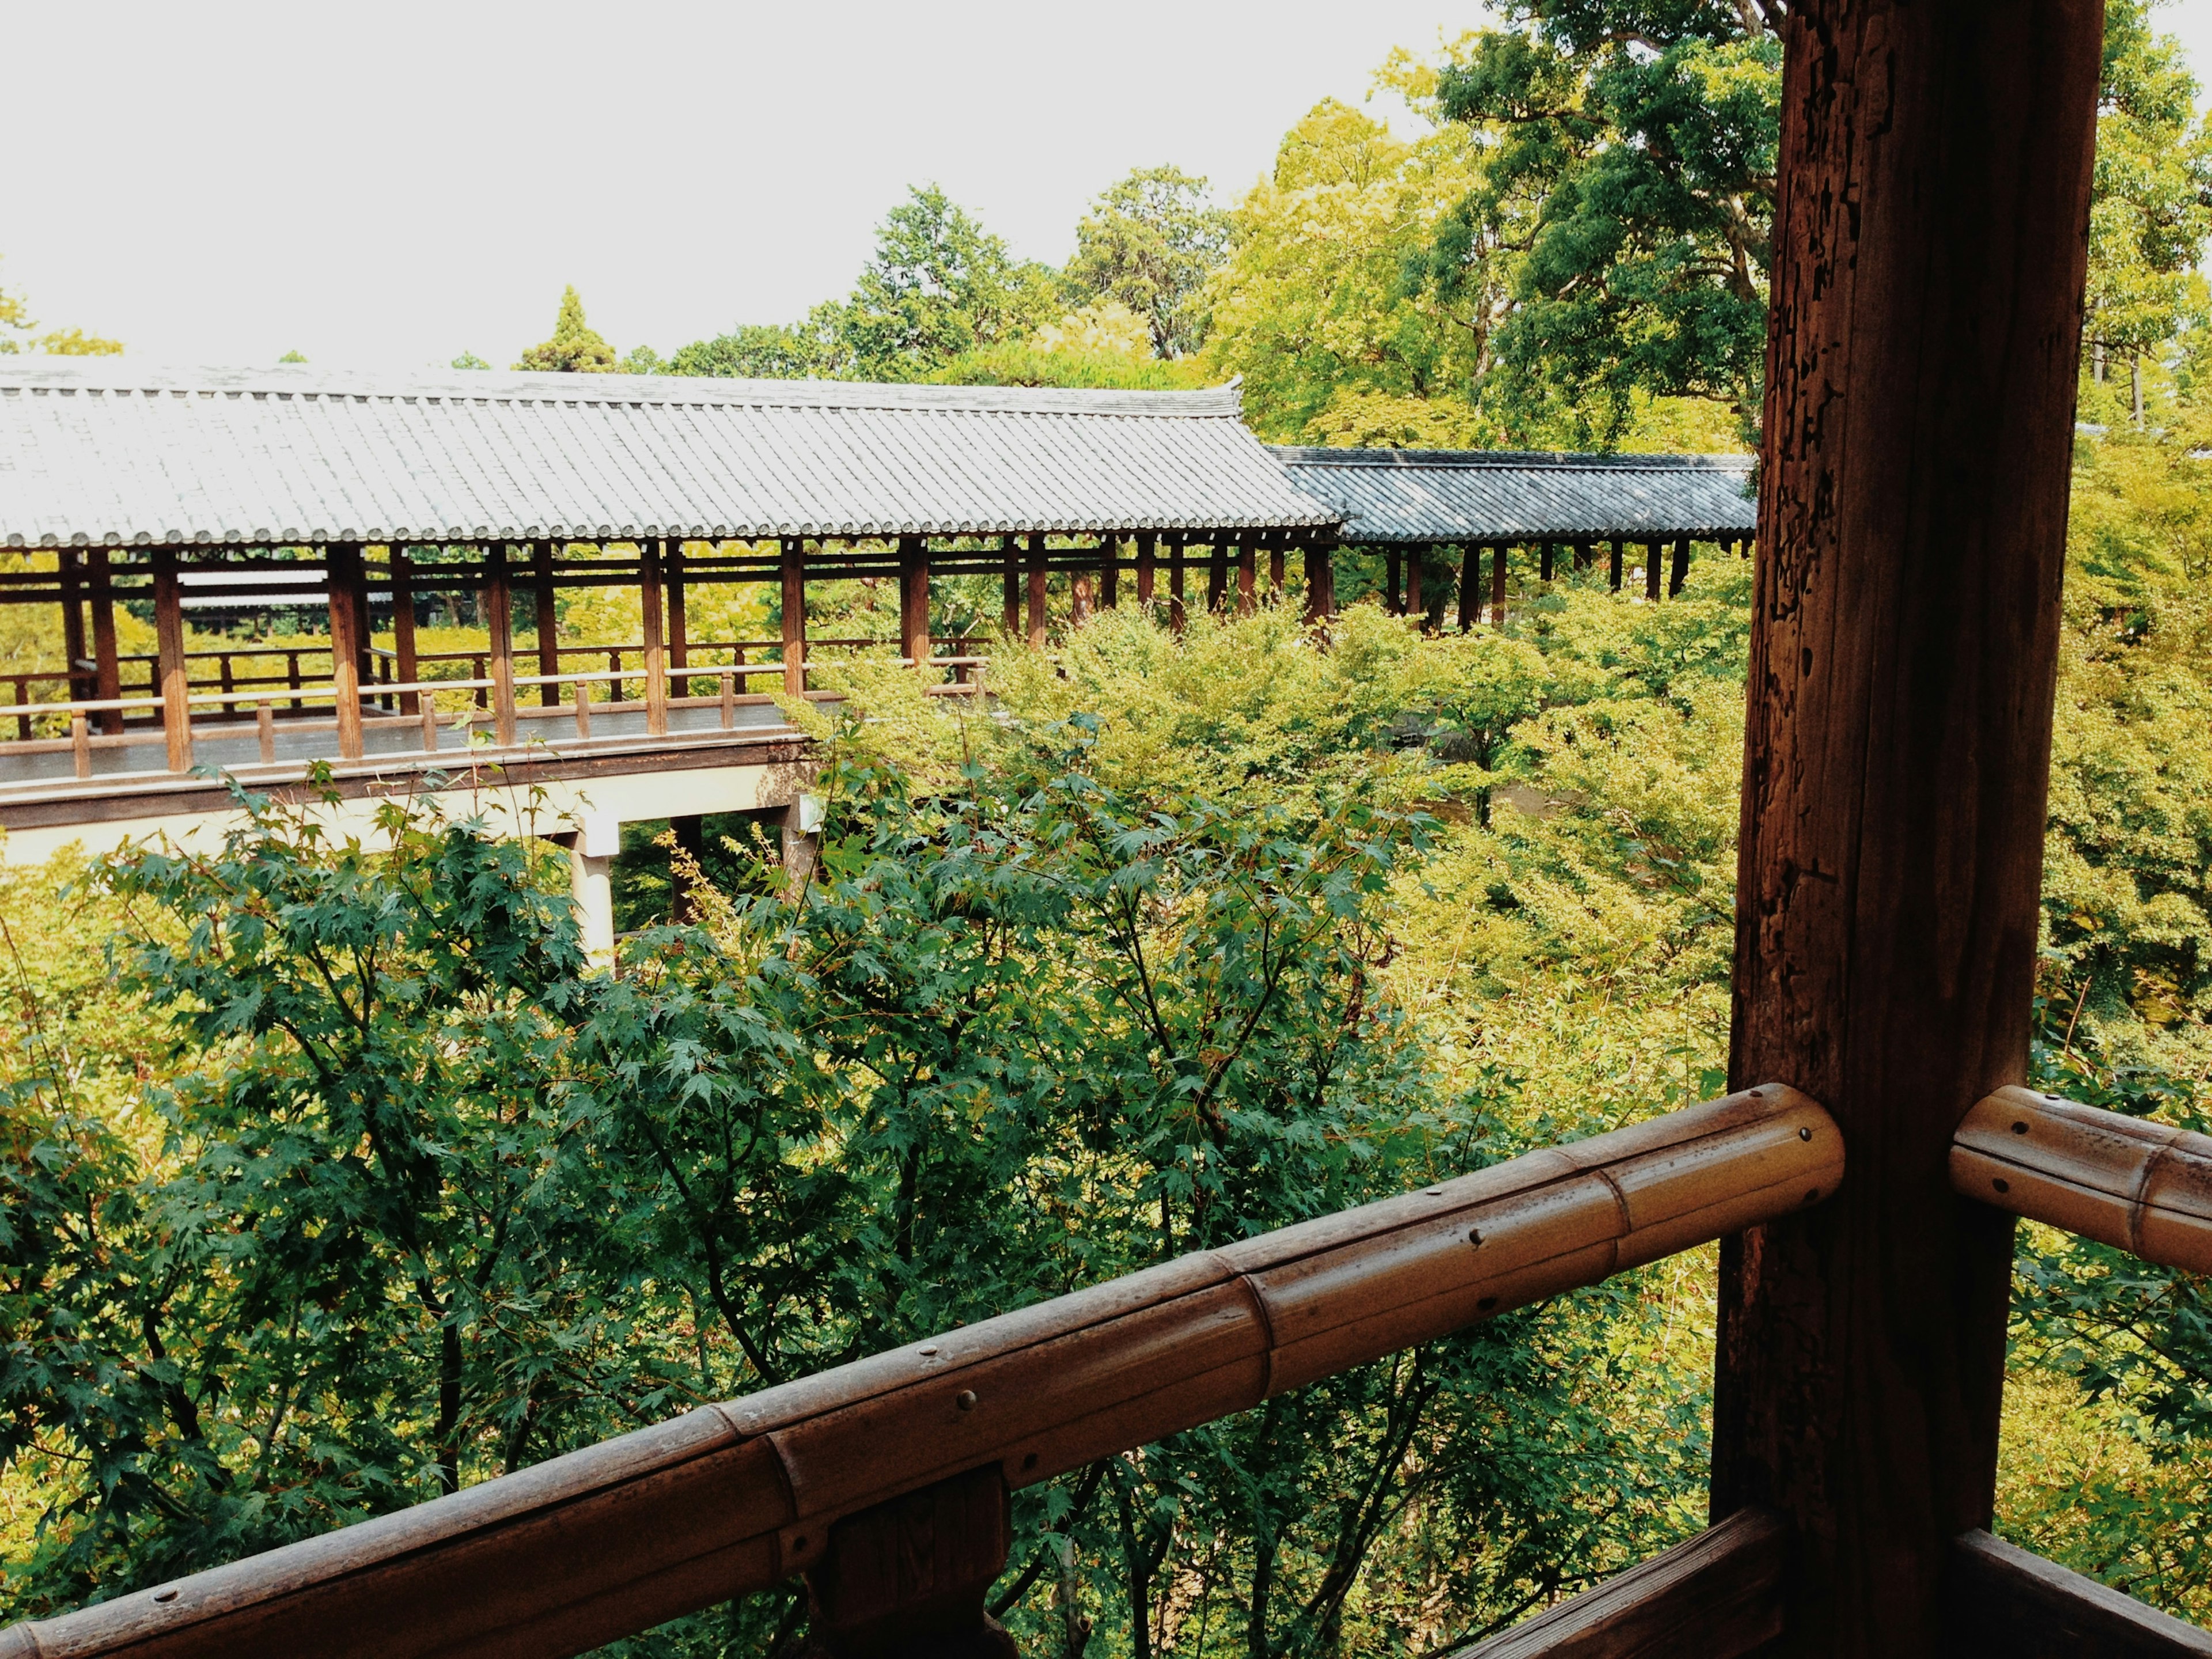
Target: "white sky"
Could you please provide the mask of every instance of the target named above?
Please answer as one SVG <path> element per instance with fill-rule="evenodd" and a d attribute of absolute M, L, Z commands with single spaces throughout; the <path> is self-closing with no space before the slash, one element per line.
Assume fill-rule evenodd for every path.
<path fill-rule="evenodd" d="M 1285 128 L 1324 94 L 1357 102 L 1391 46 L 1422 50 L 1481 21 L 1480 0 L 1122 0 L 1112 8 L 989 0 L 852 0 L 839 7 L 658 0 L 596 7 L 560 1 L 383 0 L 374 5 L 0 0 L 9 73 L 9 164 L 0 200 L 0 283 L 27 296 L 40 321 L 120 337 L 135 356 L 214 363 L 266 363 L 289 349 L 334 368 L 437 365 L 469 349 L 501 366 L 548 332 L 562 283 L 577 284 L 593 324 L 622 350 L 642 341 L 665 350 L 740 322 L 782 322 L 850 287 L 881 216 L 913 183 L 937 181 L 1024 255 L 1061 262 L 1087 201 L 1133 167 L 1170 162 L 1206 175 L 1227 201 L 1263 172 Z M 2212 82 L 2212 0 L 2173 0 L 2160 14 Z"/>

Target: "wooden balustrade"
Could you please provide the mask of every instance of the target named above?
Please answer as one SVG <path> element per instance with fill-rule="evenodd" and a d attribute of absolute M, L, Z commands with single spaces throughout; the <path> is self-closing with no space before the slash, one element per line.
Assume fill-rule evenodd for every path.
<path fill-rule="evenodd" d="M 827 1547 L 842 1523 L 987 1470 L 1025 1486 L 1480 1320 L 1820 1202 L 1844 1179 L 1844 1146 L 1826 1111 L 1796 1090 L 1769 1085 L 1360 1207 L 1183 1259 L 665 1422 L 432 1502 L 1 1635 L 0 1659 L 204 1659 L 247 1652 L 385 1656 L 570 1655 L 800 1572 L 837 1577 Z"/>
<path fill-rule="evenodd" d="M 2014 1087 L 2001 1089 L 1977 1103 L 1959 1125 L 1950 1155 L 1951 1180 L 1958 1192 L 2025 1217 L 2128 1250 L 2152 1262 L 2201 1273 L 2212 1273 L 2212 1137 Z"/>

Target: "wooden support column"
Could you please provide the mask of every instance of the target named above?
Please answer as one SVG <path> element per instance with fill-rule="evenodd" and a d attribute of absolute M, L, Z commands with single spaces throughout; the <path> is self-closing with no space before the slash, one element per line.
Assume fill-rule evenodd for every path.
<path fill-rule="evenodd" d="M 1573 544 L 1572 563 L 1575 570 L 1581 570 L 1588 568 L 1594 560 L 1593 544 L 1586 540 L 1577 540 Z"/>
<path fill-rule="evenodd" d="M 781 540 L 781 641 L 785 696 L 796 698 L 805 693 L 805 629 L 804 542 L 800 538 L 785 538 Z"/>
<path fill-rule="evenodd" d="M 641 634 L 647 732 L 652 736 L 665 736 L 668 730 L 668 696 L 662 567 L 666 541 L 648 538 L 639 542 L 641 590 Z"/>
<path fill-rule="evenodd" d="M 1048 573 L 1047 563 L 1047 539 L 1043 532 L 1033 532 L 1028 538 L 1026 574 L 1026 639 L 1031 648 L 1041 649 L 1046 645 L 1048 635 Z"/>
<path fill-rule="evenodd" d="M 823 1558 L 805 1573 L 811 1601 L 811 1644 L 831 1659 L 898 1659 L 898 1656 L 930 1656 L 930 1659 L 1017 1659 L 1016 1644 L 985 1609 L 988 1591 L 1006 1566 L 1011 1538 L 1006 1485 L 997 1464 L 992 1464 L 838 1521 L 830 1528 Z"/>
<path fill-rule="evenodd" d="M 1003 564 L 1002 633 L 1010 641 L 1018 638 L 1021 633 L 1021 577 L 1016 538 L 1010 535 L 1000 538 Z"/>
<path fill-rule="evenodd" d="M 1508 578 L 1508 544 L 1502 542 L 1494 545 L 1492 551 L 1490 613 L 1489 619 L 1492 628 L 1503 628 L 1506 615 Z"/>
<path fill-rule="evenodd" d="M 1336 604 L 1334 580 L 1334 556 L 1336 543 L 1325 533 L 1317 534 L 1306 544 L 1304 562 L 1308 595 L 1306 617 L 1310 623 L 1325 620 L 1336 615 Z"/>
<path fill-rule="evenodd" d="M 532 544 L 532 578 L 533 612 L 539 676 L 556 675 L 561 672 L 557 629 L 553 544 L 546 539 Z M 562 701 L 560 686 L 549 681 L 539 687 L 541 707 L 558 706 Z"/>
<path fill-rule="evenodd" d="M 484 549 L 485 580 L 483 601 L 488 623 L 489 677 L 493 682 L 491 699 L 495 741 L 501 749 L 514 746 L 517 741 L 514 663 L 512 593 L 505 544 L 494 542 Z"/>
<path fill-rule="evenodd" d="M 394 643 L 395 676 L 401 684 L 413 684 L 417 680 L 419 670 L 410 561 L 403 544 L 387 544 L 387 561 L 390 576 Z M 411 715 L 420 714 L 422 699 L 420 693 L 402 692 L 398 701 L 400 711 Z"/>
<path fill-rule="evenodd" d="M 1090 619 L 1094 606 L 1094 598 L 1091 571 L 1079 568 L 1070 572 L 1071 625 L 1080 626 Z"/>
<path fill-rule="evenodd" d="M 1723 1242 L 1714 1438 L 1713 1515 L 1765 1504 L 1794 1524 L 1794 1560 L 1785 1594 L 1786 1652 L 1810 1659 L 1925 1659 L 1954 1651 L 1943 1628 L 1944 1577 L 1957 1538 L 1991 1518 L 2010 1282 L 2012 1218 L 1954 1194 L 1947 1178 L 1953 1131 L 1975 1101 L 2026 1073 L 2102 23 L 2097 0 L 1958 0 L 1942 5 L 1813 0 L 1788 15 L 1759 505 L 1768 550 L 1755 574 L 1734 971 L 1733 1077 L 1790 1083 L 1824 1102 L 1842 1127 L 1850 1164 L 1834 1200 Z"/>
<path fill-rule="evenodd" d="M 153 564 L 158 669 L 168 770 L 175 774 L 190 771 L 193 760 L 193 739 L 190 724 L 188 665 L 185 656 L 180 585 L 175 550 L 166 548 L 155 551 Z"/>
<path fill-rule="evenodd" d="M 683 540 L 678 538 L 667 540 L 663 573 L 667 609 L 667 648 L 670 673 L 676 682 L 674 696 L 690 696 L 687 600 L 687 581 Z"/>
<path fill-rule="evenodd" d="M 1662 593 L 1662 543 L 1655 540 L 1646 543 L 1644 568 L 1646 600 L 1656 603 Z"/>
<path fill-rule="evenodd" d="M 94 695 L 98 701 L 120 698 L 119 657 L 115 628 L 112 576 L 108 548 L 98 545 L 90 550 L 88 563 L 92 588 L 91 607 L 94 659 L 95 665 Z M 100 729 L 109 735 L 120 734 L 125 727 L 122 710 L 107 710 L 99 716 Z"/>
<path fill-rule="evenodd" d="M 1401 588 L 1401 555 L 1396 548 L 1385 550 L 1385 607 L 1387 614 L 1403 615 L 1406 610 Z"/>
<path fill-rule="evenodd" d="M 1140 606 L 1151 606 L 1156 597 L 1157 575 L 1156 564 L 1156 533 L 1143 531 L 1136 537 L 1137 554 L 1136 575 L 1138 600 Z"/>
<path fill-rule="evenodd" d="M 1286 550 L 1285 532 L 1274 532 L 1268 537 L 1270 591 L 1278 597 L 1285 591 L 1286 585 Z"/>
<path fill-rule="evenodd" d="M 927 544 L 924 537 L 901 536 L 898 545 L 900 580 L 901 653 L 920 669 L 925 669 L 933 657 L 929 628 L 930 581 Z"/>
<path fill-rule="evenodd" d="M 1237 562 L 1237 612 L 1241 617 L 1252 615 L 1256 606 L 1256 548 L 1249 538 L 1238 548 Z"/>
<path fill-rule="evenodd" d="M 58 555 L 58 568 L 62 596 L 61 605 L 68 696 L 72 700 L 89 696 L 90 677 L 84 674 L 80 665 L 88 654 L 82 576 L 83 556 L 76 549 L 61 549 Z"/>
<path fill-rule="evenodd" d="M 1472 631 L 1480 613 L 1482 544 L 1471 544 L 1462 546 L 1458 599 L 1458 625 L 1462 633 Z"/>
<path fill-rule="evenodd" d="M 1609 587 L 1611 592 L 1617 593 L 1622 591 L 1625 571 L 1625 543 L 1617 539 L 1610 544 L 1609 574 Z"/>
<path fill-rule="evenodd" d="M 1547 585 L 1554 580 L 1557 544 L 1550 541 L 1540 544 L 1540 580 Z"/>
<path fill-rule="evenodd" d="M 1677 538 L 1674 547 L 1667 592 L 1669 596 L 1680 596 L 1686 586 L 1691 555 L 1691 541 L 1687 536 Z"/>
<path fill-rule="evenodd" d="M 1099 572 L 1099 603 L 1102 609 L 1118 608 L 1120 562 L 1122 538 L 1114 533 L 1102 538 Z"/>
<path fill-rule="evenodd" d="M 1222 538 L 1220 531 L 1211 532 L 1214 538 L 1210 545 L 1207 568 L 1206 607 L 1209 613 L 1218 615 L 1225 610 L 1228 599 L 1231 549 Z"/>
<path fill-rule="evenodd" d="M 1170 597 L 1169 610 L 1170 626 L 1177 633 L 1183 631 L 1187 623 L 1186 605 L 1187 541 L 1184 532 L 1178 532 L 1172 534 L 1170 554 Z"/>
<path fill-rule="evenodd" d="M 1423 592 L 1423 567 L 1428 549 L 1418 545 L 1407 549 L 1405 554 L 1405 612 L 1421 620 L 1425 628 L 1426 606 Z"/>
<path fill-rule="evenodd" d="M 355 598 L 363 581 L 360 546 L 337 543 L 325 550 L 337 732 L 341 759 L 361 759 L 363 750 L 360 675 L 360 658 L 362 644 L 360 607 Z"/>

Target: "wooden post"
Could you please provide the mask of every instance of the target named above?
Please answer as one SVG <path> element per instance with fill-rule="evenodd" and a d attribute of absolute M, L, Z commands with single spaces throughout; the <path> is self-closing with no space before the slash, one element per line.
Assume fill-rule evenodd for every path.
<path fill-rule="evenodd" d="M 1042 532 L 1032 532 L 1028 538 L 1027 586 L 1027 637 L 1030 647 L 1042 650 L 1047 643 L 1047 611 L 1048 590 L 1046 536 Z"/>
<path fill-rule="evenodd" d="M 665 543 L 665 560 L 663 572 L 667 615 L 667 651 L 670 672 L 676 683 L 673 695 L 687 697 L 690 694 L 688 647 L 687 587 L 683 539 L 672 538 Z"/>
<path fill-rule="evenodd" d="M 98 700 L 115 700 L 121 696 L 118 651 L 115 628 L 112 579 L 109 551 L 104 545 L 90 549 L 89 563 L 93 588 L 91 603 L 94 658 L 95 662 L 94 696 Z M 122 710 L 108 710 L 100 715 L 100 729 L 108 735 L 119 734 L 125 726 Z"/>
<path fill-rule="evenodd" d="M 998 1465 L 994 1463 L 840 1520 L 830 1526 L 822 1558 L 805 1574 L 811 1601 L 811 1644 L 833 1659 L 888 1659 L 927 1654 L 933 1659 L 1017 1659 L 1015 1643 L 985 1608 L 988 1591 L 1006 1565 L 1012 1534 L 1006 1482 Z"/>
<path fill-rule="evenodd" d="M 58 568 L 62 596 L 62 616 L 68 695 L 71 701 L 88 696 L 89 678 L 82 674 L 80 665 L 87 654 L 85 617 L 81 575 L 83 557 L 76 549 L 61 549 L 58 554 Z"/>
<path fill-rule="evenodd" d="M 805 691 L 805 635 L 804 542 L 800 538 L 785 538 L 781 542 L 781 633 L 784 692 L 788 697 L 802 697 Z"/>
<path fill-rule="evenodd" d="M 1070 584 L 1071 599 L 1071 624 L 1079 626 L 1089 621 L 1093 607 L 1092 574 L 1088 570 L 1079 568 L 1071 572 Z"/>
<path fill-rule="evenodd" d="M 414 684 L 419 673 L 410 561 L 403 544 L 392 544 L 386 545 L 391 582 L 396 678 L 403 684 Z M 411 716 L 421 713 L 422 695 L 412 691 L 399 694 L 399 709 Z"/>
<path fill-rule="evenodd" d="M 1462 546 L 1458 599 L 1458 625 L 1462 633 L 1472 631 L 1480 611 L 1482 544 L 1468 544 Z"/>
<path fill-rule="evenodd" d="M 1662 595 L 1662 543 L 1656 540 L 1646 543 L 1645 550 L 1645 597 L 1648 602 L 1656 602 Z"/>
<path fill-rule="evenodd" d="M 1577 540 L 1573 544 L 1573 568 L 1577 570 L 1586 569 L 1594 560 L 1593 544 L 1586 540 Z"/>
<path fill-rule="evenodd" d="M 1230 547 L 1222 538 L 1222 532 L 1211 532 L 1213 539 L 1210 546 L 1207 568 L 1206 607 L 1208 612 L 1218 615 L 1226 608 L 1229 581 Z"/>
<path fill-rule="evenodd" d="M 904 536 L 899 539 L 901 629 L 902 654 L 912 660 L 918 669 L 926 669 L 933 655 L 929 631 L 930 577 L 927 540 L 921 536 Z"/>
<path fill-rule="evenodd" d="M 1416 545 L 1407 550 L 1405 556 L 1406 594 L 1405 605 L 1406 613 L 1420 619 L 1425 627 L 1426 607 L 1423 594 L 1422 572 L 1427 548 Z"/>
<path fill-rule="evenodd" d="M 485 546 L 486 579 L 483 600 L 489 638 L 489 648 L 495 739 L 500 748 L 513 747 L 517 741 L 514 668 L 512 595 L 505 544 L 495 542 Z"/>
<path fill-rule="evenodd" d="M 1249 536 L 1238 548 L 1237 563 L 1237 611 L 1240 617 L 1252 615 L 1256 606 L 1256 548 Z"/>
<path fill-rule="evenodd" d="M 1789 1082 L 1825 1103 L 1842 1127 L 1850 1168 L 1834 1200 L 1724 1242 L 1714 1433 L 1713 1516 L 1764 1503 L 1795 1526 L 1786 1612 L 1791 1655 L 1917 1659 L 1947 1652 L 1942 1576 L 1958 1536 L 1990 1520 L 2005 1358 L 2013 1219 L 1949 1190 L 1952 1133 L 1973 1103 L 2026 1072 L 2102 23 L 2097 0 L 1960 0 L 1946 6 L 1814 0 L 1787 20 L 1759 520 L 1771 544 L 1755 574 L 1734 980 L 1733 1076 Z"/>
<path fill-rule="evenodd" d="M 1184 532 L 1173 532 L 1170 548 L 1170 620 L 1171 628 L 1177 633 L 1182 632 L 1186 625 L 1187 538 Z"/>
<path fill-rule="evenodd" d="M 1686 586 L 1691 555 L 1691 540 L 1686 535 L 1678 538 L 1674 546 L 1668 591 L 1669 596 L 1680 596 Z"/>
<path fill-rule="evenodd" d="M 361 549 L 355 544 L 334 544 L 325 549 L 325 566 L 336 720 L 340 758 L 351 760 L 362 758 L 363 748 L 359 660 L 362 644 L 360 607 L 354 599 L 362 580 Z"/>
<path fill-rule="evenodd" d="M 1016 539 L 1010 535 L 1000 538 L 1003 565 L 1002 632 L 1009 641 L 1018 638 L 1021 632 L 1021 579 Z"/>
<path fill-rule="evenodd" d="M 1555 561 L 1557 544 L 1548 540 L 1540 544 L 1540 581 L 1548 585 L 1554 580 Z"/>
<path fill-rule="evenodd" d="M 185 653 L 180 585 L 174 549 L 162 548 L 154 554 L 154 598 L 157 637 L 157 659 L 169 772 L 185 773 L 192 767 L 193 741 L 190 723 L 188 665 Z"/>
<path fill-rule="evenodd" d="M 641 631 L 647 733 L 652 736 L 665 736 L 668 729 L 666 654 L 665 642 L 661 561 L 665 541 L 641 538 L 638 544 L 640 561 Z"/>
<path fill-rule="evenodd" d="M 1401 588 L 1401 555 L 1395 547 L 1385 550 L 1385 586 L 1386 613 L 1395 615 L 1405 615 L 1405 607 Z"/>
<path fill-rule="evenodd" d="M 1149 607 L 1157 597 L 1156 532 L 1142 532 L 1136 537 L 1137 554 L 1136 576 L 1138 601 L 1140 605 Z"/>
<path fill-rule="evenodd" d="M 1281 595 L 1286 586 L 1286 549 L 1283 534 L 1278 533 L 1269 537 L 1269 577 L 1272 593 Z"/>
<path fill-rule="evenodd" d="M 560 672 L 553 549 L 551 541 L 539 540 L 532 546 L 533 612 L 538 676 L 557 675 Z M 557 707 L 562 701 L 558 684 L 549 680 L 539 685 L 541 707 Z"/>
<path fill-rule="evenodd" d="M 1616 538 L 1610 544 L 1609 587 L 1611 592 L 1618 593 L 1622 590 L 1625 568 L 1625 542 Z"/>
<path fill-rule="evenodd" d="M 1305 579 L 1308 590 L 1307 618 L 1310 623 L 1333 617 L 1336 611 L 1334 577 L 1334 542 L 1324 534 L 1316 534 L 1306 544 L 1304 560 Z"/>
<path fill-rule="evenodd" d="M 1489 621 L 1493 628 L 1502 628 L 1505 622 L 1508 584 L 1508 544 L 1501 542 L 1492 546 L 1492 585 Z"/>
<path fill-rule="evenodd" d="M 1099 573 L 1099 603 L 1102 609 L 1117 609 L 1119 592 L 1119 573 L 1121 538 L 1115 533 L 1102 537 Z"/>

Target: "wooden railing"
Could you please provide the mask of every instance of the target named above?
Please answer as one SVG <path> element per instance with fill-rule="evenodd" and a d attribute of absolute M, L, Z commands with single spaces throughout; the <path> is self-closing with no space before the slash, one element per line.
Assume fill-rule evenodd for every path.
<path fill-rule="evenodd" d="M 1769 1085 L 1159 1267 L 666 1422 L 414 1508 L 0 1635 L 0 1656 L 176 1658 L 221 1655 L 570 1655 L 804 1571 L 836 1615 L 840 1541 L 907 1494 L 936 1493 L 998 1542 L 985 1583 L 1004 1562 L 1004 1490 L 1030 1485 L 1481 1320 L 1823 1200 L 1844 1176 L 1841 1134 L 1822 1107 L 1792 1089 Z"/>

